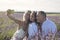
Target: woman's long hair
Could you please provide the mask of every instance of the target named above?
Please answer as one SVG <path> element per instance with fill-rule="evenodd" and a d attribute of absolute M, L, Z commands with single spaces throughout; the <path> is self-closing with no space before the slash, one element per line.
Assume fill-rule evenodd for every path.
<path fill-rule="evenodd" d="M 28 37 L 28 27 L 30 22 L 30 18 L 28 18 L 28 20 L 25 19 L 26 14 L 27 16 L 30 16 L 31 11 L 29 9 L 28 11 L 24 13 L 23 17 L 23 21 L 27 21 L 27 27 L 26 25 L 25 31 L 27 32 L 26 36 Z M 27 15 L 27 14 L 28 14 L 29 15 Z"/>

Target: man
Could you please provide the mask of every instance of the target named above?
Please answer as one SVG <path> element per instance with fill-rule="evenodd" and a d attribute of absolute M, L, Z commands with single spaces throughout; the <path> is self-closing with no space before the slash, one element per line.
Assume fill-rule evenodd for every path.
<path fill-rule="evenodd" d="M 37 13 L 37 22 L 41 24 L 40 31 L 41 31 L 42 35 L 41 39 L 44 39 L 44 40 L 49 40 L 49 38 L 54 39 L 55 35 L 57 31 L 57 27 L 56 27 L 55 23 L 50 20 L 48 18 L 46 18 L 46 13 L 44 11 L 38 11 L 38 13 Z M 50 37 L 50 36 L 52 36 Z M 48 37 L 49 37 L 49 38 Z M 46 39 L 47 38 L 47 39 Z"/>

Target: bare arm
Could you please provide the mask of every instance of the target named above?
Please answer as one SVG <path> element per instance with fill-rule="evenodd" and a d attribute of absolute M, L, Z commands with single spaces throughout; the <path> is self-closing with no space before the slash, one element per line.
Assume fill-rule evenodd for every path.
<path fill-rule="evenodd" d="M 11 19 L 15 21 L 16 23 L 21 24 L 22 24 L 22 21 L 21 20 L 17 20 L 16 18 L 11 15 L 12 14 L 15 12 L 12 10 L 7 10 L 7 16 Z"/>

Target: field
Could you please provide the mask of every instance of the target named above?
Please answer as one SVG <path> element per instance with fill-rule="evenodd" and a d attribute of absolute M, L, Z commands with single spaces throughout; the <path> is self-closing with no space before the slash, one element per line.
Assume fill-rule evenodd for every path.
<path fill-rule="evenodd" d="M 0 12 L 0 40 L 10 40 L 16 30 L 17 30 L 18 24 L 17 24 L 12 20 L 7 17 L 6 12 Z M 56 37 L 59 37 L 60 36 L 60 34 L 58 33 L 60 33 L 60 14 L 54 13 L 53 15 L 52 13 L 50 14 L 51 13 L 47 14 L 47 16 L 48 18 L 56 23 L 58 31 L 57 34 L 57 36 L 58 34 L 59 36 Z M 21 20 L 22 20 L 23 16 L 23 13 L 21 13 L 17 12 L 19 13 L 14 13 L 13 15 L 16 19 Z"/>

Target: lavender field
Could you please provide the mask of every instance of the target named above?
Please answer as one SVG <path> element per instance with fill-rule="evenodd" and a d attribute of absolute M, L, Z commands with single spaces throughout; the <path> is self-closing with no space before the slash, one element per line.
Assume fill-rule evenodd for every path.
<path fill-rule="evenodd" d="M 17 30 L 18 24 L 16 24 L 13 20 L 9 19 L 7 15 L 6 16 L 6 12 L 0 12 L 0 40 L 10 40 L 10 39 L 13 35 L 16 30 Z M 58 39 L 60 36 L 60 14 L 56 14 L 58 13 L 54 14 L 47 14 L 47 18 L 55 22 L 57 26 L 58 31 L 56 35 L 57 35 Z M 21 13 L 17 12 L 13 14 L 14 17 L 19 20 L 22 20 L 23 16 L 24 13 Z"/>

